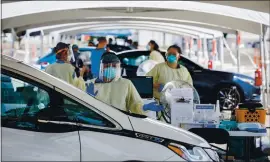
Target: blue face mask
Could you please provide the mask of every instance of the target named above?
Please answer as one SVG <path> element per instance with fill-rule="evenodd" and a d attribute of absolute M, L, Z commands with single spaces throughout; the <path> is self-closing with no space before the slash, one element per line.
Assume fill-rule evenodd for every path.
<path fill-rule="evenodd" d="M 167 59 L 169 63 L 174 63 L 178 60 L 177 59 L 175 55 L 171 55 L 167 56 Z"/>
<path fill-rule="evenodd" d="M 104 69 L 104 74 L 103 74 L 105 78 L 109 79 L 110 80 L 114 79 L 116 76 L 116 68 L 110 67 Z"/>

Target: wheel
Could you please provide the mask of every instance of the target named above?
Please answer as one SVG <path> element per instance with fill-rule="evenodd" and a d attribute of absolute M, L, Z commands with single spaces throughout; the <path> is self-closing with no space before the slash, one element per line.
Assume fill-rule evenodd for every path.
<path fill-rule="evenodd" d="M 241 97 L 239 92 L 235 86 L 226 86 L 221 88 L 217 91 L 217 95 L 216 100 L 219 100 L 220 104 L 220 110 L 233 110 L 240 102 Z"/>

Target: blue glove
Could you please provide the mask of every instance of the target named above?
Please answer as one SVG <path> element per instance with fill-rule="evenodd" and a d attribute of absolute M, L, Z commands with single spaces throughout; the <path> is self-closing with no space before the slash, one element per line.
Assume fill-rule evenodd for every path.
<path fill-rule="evenodd" d="M 98 91 L 94 92 L 94 83 L 91 83 L 87 85 L 86 92 L 91 95 L 95 97 L 97 95 Z"/>
<path fill-rule="evenodd" d="M 164 86 L 163 84 L 160 84 L 158 90 L 158 92 L 161 92 L 163 90 Z"/>
<path fill-rule="evenodd" d="M 161 105 L 159 105 L 155 102 L 151 102 L 151 103 L 143 105 L 143 110 L 145 111 L 149 110 L 154 111 L 160 111 L 164 110 L 164 107 Z"/>

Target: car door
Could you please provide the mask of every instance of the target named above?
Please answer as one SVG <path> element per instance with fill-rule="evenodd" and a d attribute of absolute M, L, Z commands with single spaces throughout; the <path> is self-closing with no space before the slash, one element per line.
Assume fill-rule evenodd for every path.
<path fill-rule="evenodd" d="M 88 105 L 84 105 L 84 103 L 79 103 L 82 102 L 66 95 L 59 93 L 58 97 L 62 102 L 64 104 L 59 104 L 64 110 L 67 114 L 69 119 L 76 119 L 80 130 L 79 132 L 80 136 L 81 148 L 81 161 L 99 161 L 101 160 L 108 161 L 112 159 L 111 155 L 116 148 L 118 144 L 111 145 L 106 142 L 106 139 L 114 138 L 108 134 L 104 134 L 104 132 L 117 132 L 121 130 L 121 126 L 108 116 Z M 111 152 L 103 152 L 109 148 L 110 148 Z M 121 148 L 118 152 L 124 151 Z"/>
<path fill-rule="evenodd" d="M 174 155 L 167 148 L 159 144 L 135 138 L 135 133 L 131 130 L 127 130 L 123 127 L 107 114 L 104 113 L 84 102 L 75 97 L 60 91 L 58 91 L 62 93 L 57 94 L 59 100 L 60 99 L 62 104 L 59 104 L 64 110 L 67 113 L 68 119 L 76 119 L 79 129 L 79 133 L 81 145 L 81 161 L 127 161 L 131 160 L 150 161 L 157 161 L 167 159 Z M 148 148 L 152 148 L 156 151 L 144 151 Z M 156 155 L 156 152 L 162 152 L 163 154 Z"/>
<path fill-rule="evenodd" d="M 67 123 L 62 123 L 56 120 L 65 119 L 60 114 L 61 111 L 58 111 L 55 106 L 57 103 L 57 96 L 54 95 L 55 90 L 34 81 L 29 78 L 7 70 L 1 69 L 1 85 L 7 85 L 1 88 L 1 104 L 2 150 L 2 160 L 5 161 L 80 161 L 80 144 L 77 126 Z M 6 82 L 3 84 L 2 80 Z M 48 122 L 50 121 L 56 121 L 54 122 Z"/>

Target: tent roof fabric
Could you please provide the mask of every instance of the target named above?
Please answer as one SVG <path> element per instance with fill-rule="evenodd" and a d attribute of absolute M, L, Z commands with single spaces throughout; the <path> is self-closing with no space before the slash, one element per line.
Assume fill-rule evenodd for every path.
<path fill-rule="evenodd" d="M 160 18 L 167 19 L 182 20 L 208 24 L 215 26 L 221 26 L 237 30 L 241 30 L 257 34 L 261 24 L 269 25 L 269 14 L 261 12 L 227 6 L 187 1 L 143 1 L 75 1 L 23 1 L 25 2 L 4 3 L 2 9 L 2 19 L 3 29 L 14 27 L 21 27 L 35 24 L 58 23 L 64 20 L 69 21 L 91 17 L 114 16 L 127 16 L 131 18 L 138 17 Z"/>
<path fill-rule="evenodd" d="M 169 28 L 172 30 L 176 30 L 176 31 L 180 29 L 188 30 L 190 32 L 199 33 L 197 32 L 204 34 L 212 35 L 212 37 L 219 37 L 223 35 L 223 33 L 219 31 L 215 30 L 211 30 L 209 29 L 191 26 L 185 25 L 181 25 L 169 23 L 155 22 L 135 21 L 109 21 L 107 22 L 97 22 L 72 24 L 66 24 L 62 25 L 52 26 L 37 28 L 31 29 L 27 31 L 31 32 L 29 31 L 34 31 L 43 30 L 44 34 L 48 34 L 52 32 L 59 32 L 59 33 L 64 31 L 68 32 L 69 31 L 71 32 L 75 30 L 75 31 L 79 29 L 84 29 L 86 30 L 90 28 L 98 25 L 99 27 L 100 25 L 102 26 L 121 25 L 136 25 L 152 27 L 163 28 Z"/>
<path fill-rule="evenodd" d="M 116 36 L 131 36 L 132 34 L 130 30 L 98 30 L 100 31 L 95 31 L 85 32 L 77 34 L 77 36 L 79 36 L 83 34 L 84 35 L 99 36 L 105 36 L 109 35 Z"/>
<path fill-rule="evenodd" d="M 207 30 L 197 29 L 197 30 L 191 27 L 191 28 L 186 27 L 186 28 L 183 26 L 176 26 L 164 25 L 158 24 L 160 25 L 155 24 L 139 23 L 133 22 L 135 23 L 121 23 L 113 22 L 115 23 L 99 24 L 95 24 L 82 26 L 70 28 L 67 28 L 60 30 L 54 32 L 62 33 L 66 33 L 83 32 L 81 31 L 85 32 L 90 30 L 94 28 L 111 27 L 119 26 L 139 27 L 146 27 L 164 29 L 168 30 L 181 32 L 193 34 L 198 36 L 203 37 L 206 35 L 210 36 L 211 38 L 214 37 L 218 37 L 223 36 L 223 33 L 218 31 Z"/>

